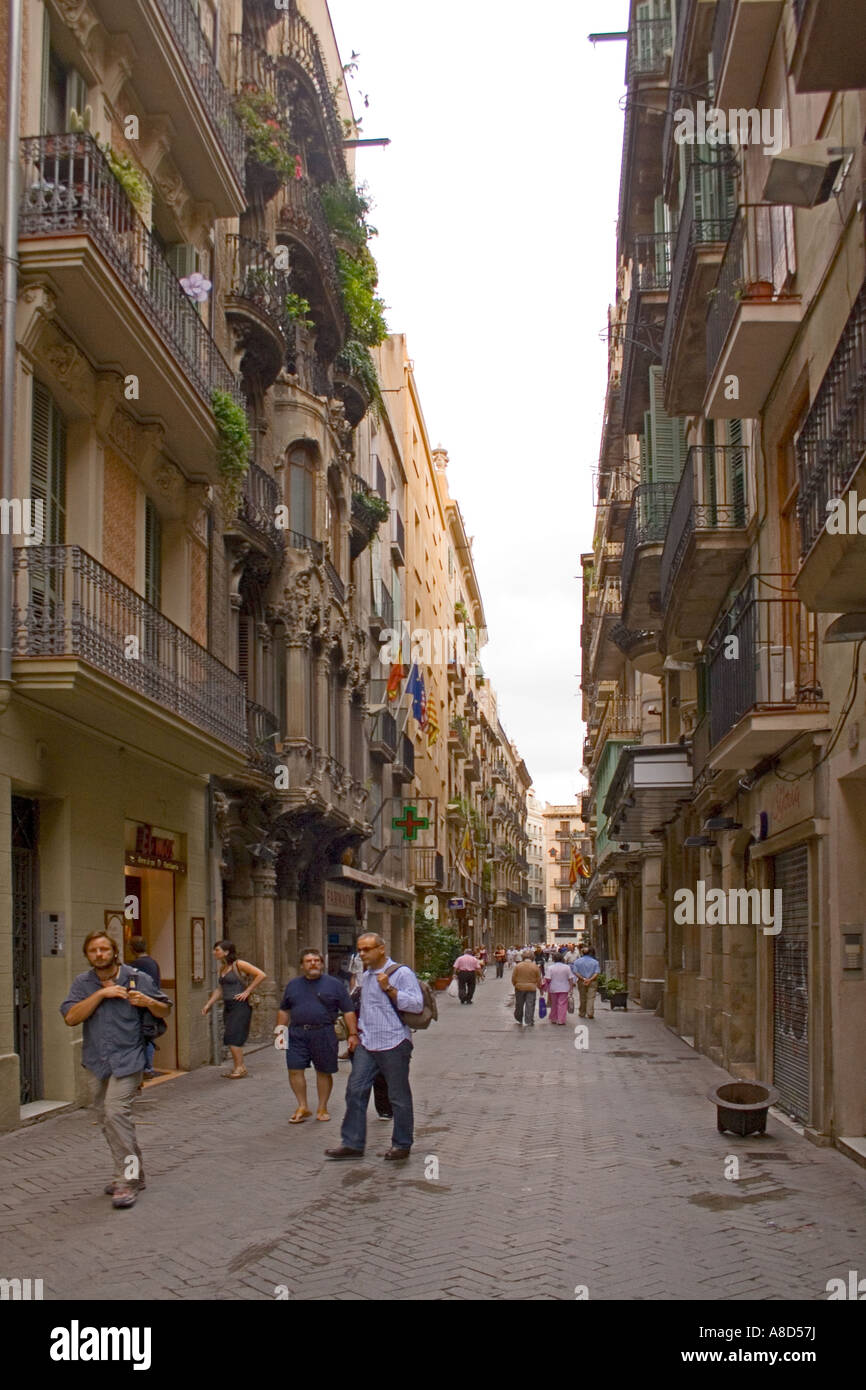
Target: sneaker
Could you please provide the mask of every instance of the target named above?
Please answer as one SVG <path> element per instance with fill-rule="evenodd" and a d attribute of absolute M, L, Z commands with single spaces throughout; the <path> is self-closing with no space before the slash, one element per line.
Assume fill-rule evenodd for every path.
<path fill-rule="evenodd" d="M 135 1187 L 137 1191 L 143 1191 L 146 1187 L 146 1183 L 143 1174 L 136 1183 L 128 1182 L 125 1180 L 113 1180 L 106 1184 L 104 1188 L 104 1194 L 113 1196 L 118 1189 L 122 1187 Z"/>
<path fill-rule="evenodd" d="M 117 1209 L 131 1208 L 135 1205 L 137 1198 L 137 1191 L 135 1186 L 127 1183 L 120 1183 L 115 1188 L 112 1199 L 113 1207 Z"/>
<path fill-rule="evenodd" d="M 384 1122 L 388 1122 L 393 1120 L 393 1114 L 377 1114 L 377 1119 Z"/>

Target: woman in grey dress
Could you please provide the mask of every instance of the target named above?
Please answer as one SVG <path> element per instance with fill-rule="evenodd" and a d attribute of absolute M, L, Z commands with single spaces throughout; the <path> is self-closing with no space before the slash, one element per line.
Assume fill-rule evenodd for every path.
<path fill-rule="evenodd" d="M 243 1047 L 248 1037 L 252 1013 L 249 997 L 267 976 L 256 967 L 238 958 L 234 944 L 227 939 L 216 943 L 213 954 L 219 965 L 218 984 L 203 1007 L 202 1014 L 206 1016 L 221 997 L 224 1005 L 224 1044 L 230 1049 L 234 1064 L 233 1070 L 221 1075 L 227 1079 L 239 1079 L 248 1076 L 243 1059 Z"/>

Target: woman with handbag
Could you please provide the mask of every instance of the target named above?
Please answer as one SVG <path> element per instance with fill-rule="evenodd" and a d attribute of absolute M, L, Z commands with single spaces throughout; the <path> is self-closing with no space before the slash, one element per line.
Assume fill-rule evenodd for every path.
<path fill-rule="evenodd" d="M 248 1076 L 243 1059 L 243 1047 L 249 1035 L 252 1013 L 249 997 L 267 976 L 256 967 L 238 958 L 234 944 L 226 938 L 216 944 L 213 954 L 219 965 L 218 984 L 203 1007 L 202 1014 L 206 1016 L 221 996 L 224 1006 L 224 1043 L 230 1050 L 234 1064 L 233 1071 L 220 1073 L 226 1079 L 239 1079 Z M 250 983 L 246 983 L 245 977 L 252 977 Z"/>
<path fill-rule="evenodd" d="M 563 960 L 556 958 L 548 965 L 545 974 L 545 982 L 548 992 L 551 1024 L 565 1026 L 568 1001 L 571 997 L 574 986 L 574 977 L 570 968 Z"/>

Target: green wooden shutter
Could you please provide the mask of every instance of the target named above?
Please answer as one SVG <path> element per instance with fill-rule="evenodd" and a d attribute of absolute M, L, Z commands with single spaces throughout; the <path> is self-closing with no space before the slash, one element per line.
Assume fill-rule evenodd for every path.
<path fill-rule="evenodd" d="M 161 552 L 162 544 L 161 523 L 157 509 L 148 497 L 145 508 L 145 599 L 154 609 L 161 610 Z"/>
<path fill-rule="evenodd" d="M 65 540 L 66 454 L 66 431 L 65 422 L 48 390 L 38 381 L 33 382 L 33 398 L 31 442 L 31 497 L 33 501 L 41 500 L 44 508 L 44 543 L 54 545 L 63 544 Z"/>
<path fill-rule="evenodd" d="M 250 628 L 252 619 L 250 613 L 240 612 L 239 617 L 238 642 L 238 673 L 248 691 L 250 674 Z"/>
<path fill-rule="evenodd" d="M 639 439 L 640 455 L 640 483 L 644 484 L 652 481 L 652 419 L 651 412 L 644 412 L 644 430 Z"/>
<path fill-rule="evenodd" d="M 717 486 L 716 467 L 717 457 L 716 452 L 715 421 L 707 420 L 705 426 L 705 448 L 703 452 L 703 501 L 706 508 L 710 526 L 714 528 L 717 524 Z"/>
<path fill-rule="evenodd" d="M 728 479 L 729 499 L 732 509 L 730 521 L 732 525 L 740 528 L 746 526 L 747 498 L 747 486 L 745 460 L 745 453 L 742 442 L 743 432 L 741 419 L 730 419 L 727 423 L 727 435 L 730 448 L 729 459 L 730 470 Z"/>
<path fill-rule="evenodd" d="M 686 456 L 686 445 L 684 423 L 681 418 L 668 416 L 663 407 L 662 380 L 662 366 L 656 365 L 649 368 L 651 436 L 650 480 L 654 482 L 678 482 L 683 470 Z"/>
<path fill-rule="evenodd" d="M 198 268 L 198 253 L 195 245 L 184 243 L 169 244 L 165 249 L 166 258 L 173 272 L 179 280 L 193 274 Z"/>

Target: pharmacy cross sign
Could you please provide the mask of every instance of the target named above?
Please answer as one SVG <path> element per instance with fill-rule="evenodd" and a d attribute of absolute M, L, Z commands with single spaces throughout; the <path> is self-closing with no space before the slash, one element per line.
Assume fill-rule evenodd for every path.
<path fill-rule="evenodd" d="M 410 805 L 406 807 L 402 818 L 392 818 L 392 827 L 402 829 L 403 833 L 402 838 L 408 841 L 414 841 L 417 837 L 418 829 L 429 829 L 429 817 L 418 817 L 416 806 Z"/>

